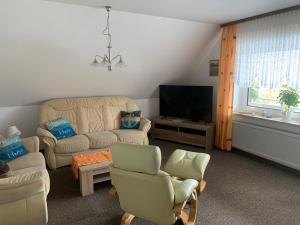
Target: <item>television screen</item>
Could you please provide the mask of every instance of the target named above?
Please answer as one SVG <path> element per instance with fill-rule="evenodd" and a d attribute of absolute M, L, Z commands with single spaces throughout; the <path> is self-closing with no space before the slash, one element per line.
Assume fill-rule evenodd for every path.
<path fill-rule="evenodd" d="M 213 86 L 188 86 L 166 85 L 160 85 L 159 91 L 160 101 L 160 116 L 182 118 L 189 119 L 195 121 L 201 121 L 210 122 L 212 119 L 212 108 L 213 90 Z"/>

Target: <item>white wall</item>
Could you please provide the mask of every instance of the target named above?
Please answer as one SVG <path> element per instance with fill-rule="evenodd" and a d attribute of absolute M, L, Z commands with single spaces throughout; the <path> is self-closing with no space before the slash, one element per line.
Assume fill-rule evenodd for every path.
<path fill-rule="evenodd" d="M 0 107 L 0 134 L 4 134 L 6 129 L 8 125 L 15 125 L 19 128 L 22 133 L 22 136 L 25 137 L 29 136 L 36 135 L 36 128 L 38 127 L 39 113 L 39 105 L 33 105 L 29 106 L 5 107 Z M 156 98 L 150 98 L 148 99 L 135 99 L 138 105 L 142 112 L 143 116 L 147 118 L 151 118 L 159 114 L 158 101 L 160 101 Z"/>
<path fill-rule="evenodd" d="M 35 135 L 36 133 L 36 129 L 38 125 L 39 113 L 39 105 L 33 105 L 29 106 L 25 106 L 7 107 L 0 107 L 0 134 L 4 134 L 6 128 L 10 125 L 15 125 L 19 128 L 22 133 L 23 137 Z"/>
<path fill-rule="evenodd" d="M 90 64 L 95 54 L 104 54 L 107 46 L 107 39 L 101 34 L 106 24 L 106 13 L 104 9 L 37 0 L 8 0 L 0 2 L 0 133 L 10 124 L 18 125 L 25 136 L 34 134 L 37 126 L 39 104 L 43 101 L 54 98 L 65 97 L 84 96 L 125 95 L 136 99 L 146 117 L 152 117 L 158 114 L 158 101 L 157 97 L 158 85 L 169 83 L 178 83 L 181 76 L 190 68 L 192 61 L 218 27 L 217 25 L 115 11 L 111 11 L 112 50 L 113 54 L 121 53 L 128 67 L 124 69 L 113 68 L 113 72 L 108 72 L 107 69 L 90 67 Z"/>
<path fill-rule="evenodd" d="M 212 36 L 208 42 L 203 50 L 199 51 L 200 54 L 195 58 L 193 66 L 190 69 L 187 76 L 182 77 L 181 83 L 184 83 L 190 85 L 192 85 L 213 86 L 214 90 L 213 103 L 213 120 L 215 120 L 215 113 L 217 98 L 217 87 L 218 77 L 216 76 L 209 76 L 209 62 L 210 60 L 219 59 L 220 53 L 220 41 L 222 29 L 217 29 Z"/>
<path fill-rule="evenodd" d="M 205 45 L 218 26 L 213 24 L 200 23 L 124 12 L 112 11 L 111 15 L 112 49 L 113 55 L 121 53 L 128 67 L 124 69 L 114 68 L 112 72 L 102 68 L 94 68 L 89 65 L 92 61 L 95 54 L 105 53 L 107 44 L 106 38 L 101 34 L 106 24 L 106 13 L 104 9 L 46 1 L 34 0 L 9 0 L 0 2 L 0 74 L 1 78 L 0 89 L 0 107 L 9 106 L 19 106 L 39 103 L 47 99 L 61 97 L 115 95 L 125 95 L 138 99 L 157 97 L 158 84 L 177 83 L 179 79 L 190 67 L 193 60 L 198 53 Z"/>

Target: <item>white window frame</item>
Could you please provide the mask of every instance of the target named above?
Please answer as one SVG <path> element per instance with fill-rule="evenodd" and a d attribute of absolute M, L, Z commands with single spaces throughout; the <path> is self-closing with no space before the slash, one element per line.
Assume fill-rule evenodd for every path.
<path fill-rule="evenodd" d="M 248 107 L 252 107 L 261 108 L 265 110 L 281 110 L 281 107 L 279 106 L 269 105 L 265 104 L 251 103 L 249 105 L 249 88 L 246 88 L 247 93 L 246 96 L 246 104 Z"/>
<path fill-rule="evenodd" d="M 277 106 L 273 106 L 253 103 L 249 105 L 248 102 L 248 88 L 241 88 L 237 86 L 235 86 L 234 99 L 234 112 L 241 112 L 250 111 L 250 112 L 254 111 L 254 113 L 263 115 L 267 115 L 273 117 L 281 117 L 282 115 L 282 111 L 281 107 Z M 300 119 L 300 109 L 296 109 L 298 110 L 294 110 L 292 117 L 293 118 L 298 119 L 296 120 Z"/>

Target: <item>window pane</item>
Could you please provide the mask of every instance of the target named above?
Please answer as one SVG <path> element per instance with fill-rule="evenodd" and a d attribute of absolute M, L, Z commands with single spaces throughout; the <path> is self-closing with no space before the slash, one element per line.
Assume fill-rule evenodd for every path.
<path fill-rule="evenodd" d="M 276 108 L 280 109 L 281 106 L 277 99 L 278 94 L 279 96 L 280 89 L 270 89 L 259 87 L 258 85 L 254 84 L 248 90 L 248 105 L 251 106 L 261 107 L 268 108 Z"/>
<path fill-rule="evenodd" d="M 248 87 L 247 106 L 275 109 L 281 109 L 281 106 L 277 98 L 280 92 L 280 88 L 274 89 L 263 88 L 258 85 L 258 83 L 254 83 L 249 89 Z M 300 111 L 300 107 L 298 107 L 293 109 L 293 111 L 299 113 Z"/>

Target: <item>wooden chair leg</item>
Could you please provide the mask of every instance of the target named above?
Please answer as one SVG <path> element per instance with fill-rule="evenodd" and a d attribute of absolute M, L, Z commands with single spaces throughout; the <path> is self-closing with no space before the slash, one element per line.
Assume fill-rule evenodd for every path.
<path fill-rule="evenodd" d="M 197 192 L 199 193 L 203 192 L 206 186 L 206 181 L 205 180 L 201 180 L 201 182 L 200 180 L 198 185 Z"/>
<path fill-rule="evenodd" d="M 130 225 L 132 220 L 133 220 L 135 216 L 131 214 L 125 212 L 122 217 L 121 221 L 121 225 Z"/>
<path fill-rule="evenodd" d="M 112 186 L 109 191 L 109 194 L 116 197 L 118 196 L 116 188 L 113 186 Z"/>
<path fill-rule="evenodd" d="M 194 225 L 196 220 L 197 208 L 197 194 L 196 190 L 194 190 L 192 196 L 190 207 L 188 220 L 186 224 L 187 225 Z"/>
<path fill-rule="evenodd" d="M 189 214 L 188 214 L 185 212 L 183 210 L 185 203 L 180 204 L 174 208 L 176 215 L 180 217 L 185 225 L 195 225 L 197 210 L 197 190 L 193 190 L 190 207 L 189 212 Z"/>

